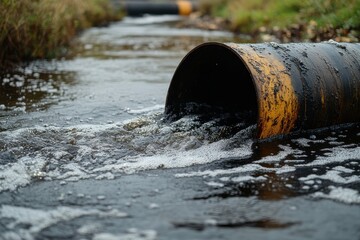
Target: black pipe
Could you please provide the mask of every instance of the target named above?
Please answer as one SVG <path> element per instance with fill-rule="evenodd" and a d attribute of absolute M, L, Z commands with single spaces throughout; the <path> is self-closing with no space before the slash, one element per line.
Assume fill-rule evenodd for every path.
<path fill-rule="evenodd" d="M 185 15 L 183 16 L 189 15 L 196 10 L 196 5 L 190 1 L 181 0 L 183 1 L 169 2 L 163 2 L 159 3 L 159 2 L 135 1 L 126 1 L 124 4 L 124 10 L 128 16 L 141 16 L 146 14 L 155 15 Z"/>
<path fill-rule="evenodd" d="M 173 116 L 177 117 L 186 112 L 189 104 L 204 104 L 241 112 L 252 111 L 256 113 L 255 120 L 257 124 L 257 137 L 261 139 L 303 130 L 327 127 L 340 124 L 360 122 L 360 44 L 330 42 L 287 44 L 265 43 L 261 44 L 205 43 L 195 48 L 182 60 L 173 77 L 169 88 L 166 101 L 165 112 L 170 118 Z"/>

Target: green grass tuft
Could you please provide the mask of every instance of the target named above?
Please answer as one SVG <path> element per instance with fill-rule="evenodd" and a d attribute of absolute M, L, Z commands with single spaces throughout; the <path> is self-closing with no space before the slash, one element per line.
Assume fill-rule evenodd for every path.
<path fill-rule="evenodd" d="M 295 25 L 302 29 L 306 29 L 310 24 L 313 31 L 327 34 L 331 36 L 337 32 L 337 28 L 345 32 L 355 31 L 355 33 L 360 31 L 360 0 L 250 0 L 218 0 L 214 1 L 208 0 L 202 0 L 201 8 L 203 13 L 218 17 L 224 18 L 230 22 L 229 27 L 235 31 L 252 34 L 258 32 L 260 28 L 265 29 L 275 28 L 282 29 L 288 29 Z"/>
<path fill-rule="evenodd" d="M 0 63 L 0 67 L 10 63 L 39 58 L 51 58 L 63 55 L 66 48 L 77 33 L 82 30 L 91 26 L 104 24 L 121 18 L 121 13 L 113 11 L 109 0 L 11 0 L 0 0 Z"/>

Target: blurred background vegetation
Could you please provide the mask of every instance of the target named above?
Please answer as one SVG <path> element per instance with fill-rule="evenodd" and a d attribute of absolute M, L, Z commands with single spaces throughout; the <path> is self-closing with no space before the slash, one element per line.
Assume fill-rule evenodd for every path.
<path fill-rule="evenodd" d="M 360 0 L 198 0 L 200 4 L 200 16 L 206 16 L 202 21 L 202 25 L 212 26 L 208 29 L 223 28 L 229 29 L 235 32 L 249 34 L 254 37 L 263 36 L 259 41 L 270 41 L 274 39 L 282 42 L 297 41 L 320 41 L 329 39 L 352 42 L 359 41 L 360 33 Z M 10 63 L 18 62 L 40 58 L 52 58 L 66 55 L 67 48 L 79 31 L 92 26 L 105 24 L 122 18 L 124 14 L 121 10 L 115 9 L 110 0 L 0 0 L 0 68 Z M 216 27 L 210 24 L 206 21 L 215 22 Z M 221 21 L 212 21 L 219 18 Z"/>
<path fill-rule="evenodd" d="M 305 39 L 315 41 L 337 37 L 339 41 L 357 41 L 359 36 L 360 24 L 360 0 L 250 0 L 201 0 L 201 8 L 203 13 L 224 19 L 228 22 L 228 27 L 232 30 L 238 32 L 254 34 L 261 32 L 269 32 L 288 35 L 294 34 L 298 35 L 299 40 Z M 288 40 L 293 40 L 290 35 Z M 281 40 L 286 41 L 283 37 Z"/>
<path fill-rule="evenodd" d="M 75 35 L 81 30 L 91 26 L 104 24 L 121 18 L 121 13 L 114 11 L 108 0 L 0 0 L 0 66 L 16 62 L 38 58 L 52 58 L 56 56 L 64 55 L 67 47 Z"/>

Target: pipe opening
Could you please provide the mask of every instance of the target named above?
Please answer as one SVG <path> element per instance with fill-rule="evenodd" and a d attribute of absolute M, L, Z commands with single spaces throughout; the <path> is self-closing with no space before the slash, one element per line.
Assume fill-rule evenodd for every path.
<path fill-rule="evenodd" d="M 225 44 L 215 43 L 201 45 L 190 52 L 183 60 L 178 67 L 171 82 L 166 101 L 165 113 L 171 120 L 175 120 L 189 114 L 206 114 L 210 117 L 214 115 L 227 113 L 234 114 L 240 114 L 247 122 L 256 123 L 258 108 L 256 93 L 252 78 L 250 73 L 240 57 L 237 53 Z"/>

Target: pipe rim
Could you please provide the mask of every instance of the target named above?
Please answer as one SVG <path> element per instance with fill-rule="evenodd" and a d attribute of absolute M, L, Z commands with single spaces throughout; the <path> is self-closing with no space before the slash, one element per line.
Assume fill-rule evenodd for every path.
<path fill-rule="evenodd" d="M 256 100 L 256 111 L 254 110 L 256 113 L 256 136 L 258 137 L 260 133 L 259 125 L 261 120 L 259 119 L 260 113 L 260 107 L 259 90 L 255 80 L 247 62 L 243 59 L 239 52 L 237 52 L 234 48 L 229 45 L 232 43 L 224 43 L 213 41 L 209 42 L 205 42 L 195 47 L 184 56 L 177 67 L 173 76 L 171 80 L 168 92 L 166 98 L 165 109 L 165 113 L 168 114 L 170 113 L 170 109 L 172 104 L 170 103 L 172 99 L 171 100 L 172 94 L 170 91 L 176 83 L 174 79 L 177 74 L 182 71 L 182 67 L 188 60 L 190 58 L 200 50 L 207 47 L 211 46 L 215 46 L 220 47 L 224 49 L 233 55 L 236 59 L 240 61 L 242 65 L 241 67 L 245 66 L 245 70 L 248 74 L 250 82 L 251 80 L 251 85 L 254 91 Z"/>

